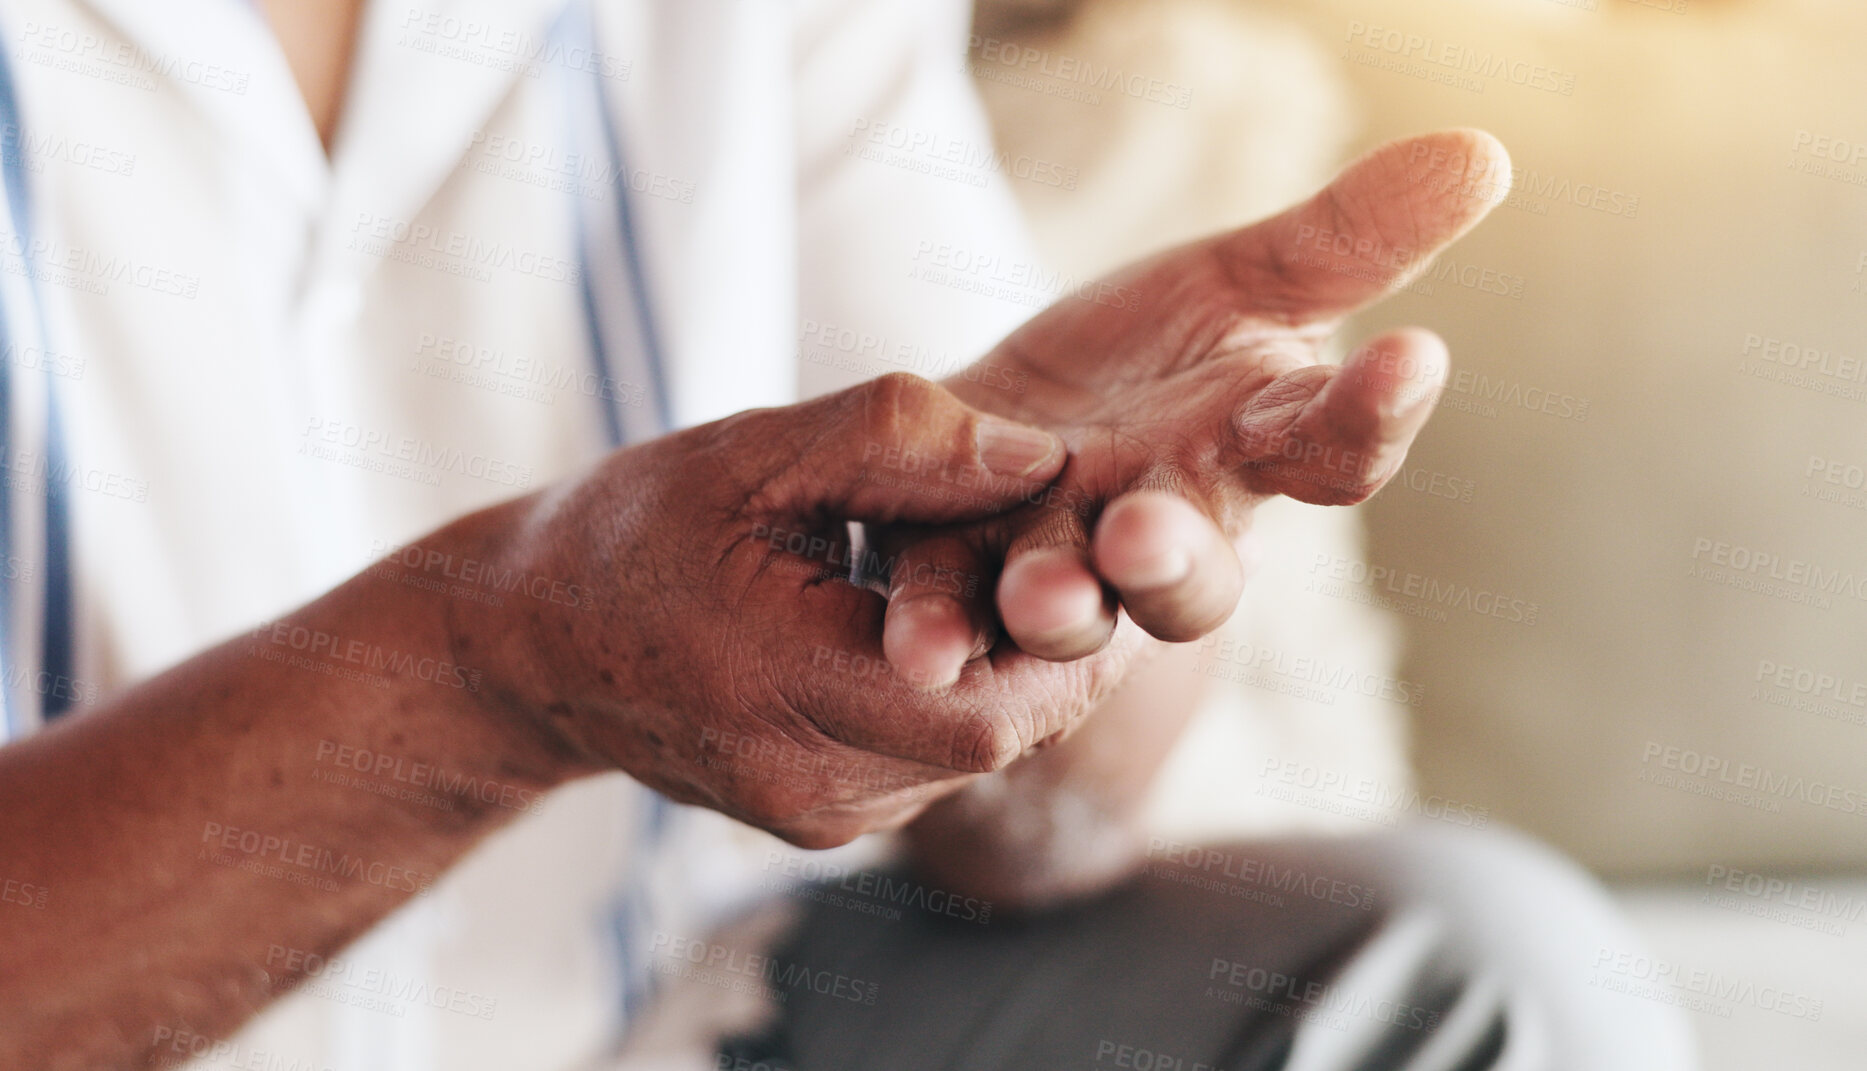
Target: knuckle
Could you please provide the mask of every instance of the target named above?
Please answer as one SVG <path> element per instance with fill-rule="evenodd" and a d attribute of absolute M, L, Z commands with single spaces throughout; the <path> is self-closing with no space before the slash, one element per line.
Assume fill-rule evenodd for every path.
<path fill-rule="evenodd" d="M 1310 369 L 1302 369 L 1272 381 L 1249 400 L 1232 418 L 1231 425 L 1235 448 L 1244 461 L 1284 460 L 1293 443 L 1299 442 L 1300 421 L 1310 403 L 1317 397 L 1327 379 Z"/>
<path fill-rule="evenodd" d="M 890 372 L 862 386 L 862 403 L 865 423 L 871 435 L 886 442 L 900 442 L 905 430 L 913 426 L 937 404 L 939 388 L 924 378 L 905 372 Z"/>
<path fill-rule="evenodd" d="M 1011 719 L 998 715 L 981 712 L 971 716 L 961 723 L 955 734 L 951 768 L 962 773 L 985 774 L 997 772 L 1011 763 L 1024 749 L 1025 745 Z"/>
<path fill-rule="evenodd" d="M 1020 510 L 1011 520 L 1011 535 L 1005 559 L 1007 566 L 1016 558 L 1058 547 L 1076 548 L 1086 556 L 1091 543 L 1090 527 L 1086 516 L 1074 510 L 1037 508 L 1033 506 Z"/>

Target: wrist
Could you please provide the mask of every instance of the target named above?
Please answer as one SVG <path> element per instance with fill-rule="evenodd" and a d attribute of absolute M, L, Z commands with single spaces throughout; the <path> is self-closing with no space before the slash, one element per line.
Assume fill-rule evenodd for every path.
<path fill-rule="evenodd" d="M 349 659 L 366 661 L 383 701 L 356 704 L 352 736 L 397 742 L 398 777 L 412 762 L 442 795 L 456 796 L 460 809 L 472 812 L 480 807 L 526 809 L 547 790 L 589 770 L 534 717 L 529 680 L 538 670 L 519 641 L 532 608 L 529 590 L 500 565 L 504 545 L 529 500 L 522 500 L 470 515 L 385 555 L 307 612 L 343 631 Z"/>

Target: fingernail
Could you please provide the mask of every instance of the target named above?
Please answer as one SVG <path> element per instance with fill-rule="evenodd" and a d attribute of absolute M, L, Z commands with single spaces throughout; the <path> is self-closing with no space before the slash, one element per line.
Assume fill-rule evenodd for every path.
<path fill-rule="evenodd" d="M 977 440 L 981 461 L 989 470 L 1000 475 L 1027 476 L 1055 455 L 1061 444 L 1057 437 L 1043 430 L 1007 422 L 987 419 L 979 422 Z"/>
<path fill-rule="evenodd" d="M 962 629 L 971 627 L 964 610 L 948 596 L 934 594 L 912 596 L 890 604 L 887 614 L 889 628 L 899 636 L 904 635 L 917 650 L 904 658 L 890 660 L 912 664 L 903 674 L 911 686 L 923 691 L 940 691 L 956 683 L 964 666 L 964 660 L 942 664 L 936 669 L 928 668 L 927 663 L 934 660 L 924 648 L 930 637 L 953 631 L 954 624 Z"/>

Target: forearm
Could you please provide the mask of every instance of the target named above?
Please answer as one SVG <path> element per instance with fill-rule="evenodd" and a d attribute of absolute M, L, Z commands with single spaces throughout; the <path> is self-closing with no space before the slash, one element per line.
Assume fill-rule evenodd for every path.
<path fill-rule="evenodd" d="M 0 903 L 0 1067 L 148 1066 L 179 1058 L 157 1040 L 178 1029 L 211 1036 L 228 1032 L 299 979 L 307 954 L 329 955 L 429 884 L 471 845 L 549 787 L 553 772 L 539 748 L 493 708 L 470 651 L 456 651 L 450 599 L 375 568 L 285 619 L 230 641 L 129 690 L 102 708 L 0 750 L 0 879 L 29 883 L 45 893 L 42 909 Z M 366 789 L 356 768 L 364 751 L 395 763 L 382 784 L 436 786 L 390 796 Z M 473 543 L 474 518 L 432 537 L 435 546 Z M 490 784 L 503 791 L 450 794 L 446 786 Z"/>
<path fill-rule="evenodd" d="M 1007 905 L 1037 905 L 1094 891 L 1129 873 L 1145 851 L 1143 811 L 1154 780 L 1205 693 L 1204 679 L 1194 671 L 1192 645 L 1175 645 L 1135 670 L 1119 690 L 1102 703 L 1072 736 L 933 804 L 906 832 L 914 863 L 943 886 Z"/>

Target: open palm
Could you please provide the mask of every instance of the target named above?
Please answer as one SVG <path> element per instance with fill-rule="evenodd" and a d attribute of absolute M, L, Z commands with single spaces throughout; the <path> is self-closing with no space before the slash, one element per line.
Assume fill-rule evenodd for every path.
<path fill-rule="evenodd" d="M 872 534 L 893 558 L 884 643 L 889 659 L 929 681 L 953 681 L 963 672 L 1008 672 L 1026 658 L 1072 661 L 1102 650 L 1116 633 L 1119 607 L 1145 633 L 1170 642 L 1196 639 L 1224 622 L 1238 602 L 1245 574 L 1234 543 L 1247 531 L 1253 506 L 1275 494 L 1326 505 L 1359 503 L 1392 477 L 1431 410 L 1448 365 L 1445 347 L 1431 332 L 1408 328 L 1370 340 L 1339 365 L 1323 364 L 1320 349 L 1348 315 L 1395 291 L 1487 213 L 1503 191 L 1490 185 L 1481 197 L 1459 181 L 1462 174 L 1509 174 L 1504 148 L 1486 133 L 1459 129 L 1388 144 L 1359 159 L 1313 199 L 1258 224 L 1166 252 L 1116 274 L 1095 290 L 1067 297 L 1019 329 L 948 387 L 979 408 L 1050 428 L 1064 438 L 1072 456 L 1043 501 L 964 529 L 894 530 Z M 924 579 L 955 574 L 997 576 L 996 599 L 961 597 Z M 1028 387 L 1018 394 L 993 387 L 1013 377 Z"/>

